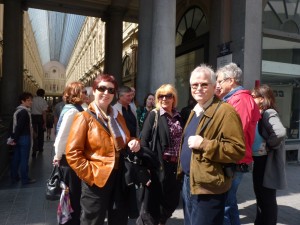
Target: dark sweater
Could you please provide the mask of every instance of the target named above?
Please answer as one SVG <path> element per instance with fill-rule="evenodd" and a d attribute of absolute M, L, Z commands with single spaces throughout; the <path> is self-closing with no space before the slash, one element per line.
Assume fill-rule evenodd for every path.
<path fill-rule="evenodd" d="M 15 130 L 12 134 L 11 136 L 13 140 L 17 143 L 20 136 L 30 136 L 30 120 L 28 112 L 24 109 L 23 109 L 19 111 L 16 116 L 17 121 L 16 125 Z"/>

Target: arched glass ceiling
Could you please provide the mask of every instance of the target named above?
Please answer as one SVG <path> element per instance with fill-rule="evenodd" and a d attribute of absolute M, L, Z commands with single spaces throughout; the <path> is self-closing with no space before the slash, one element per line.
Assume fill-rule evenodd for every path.
<path fill-rule="evenodd" d="M 42 63 L 44 65 L 50 61 L 57 61 L 67 66 L 75 44 L 85 19 L 85 16 L 76 15 L 57 12 L 48 11 L 30 8 L 28 12 L 39 51 Z"/>

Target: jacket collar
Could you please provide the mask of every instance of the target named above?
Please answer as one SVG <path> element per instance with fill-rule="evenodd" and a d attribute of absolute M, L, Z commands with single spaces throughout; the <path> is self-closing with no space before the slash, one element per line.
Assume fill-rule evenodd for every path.
<path fill-rule="evenodd" d="M 214 114 L 216 109 L 217 108 L 219 103 L 221 100 L 215 96 L 214 96 L 213 100 L 210 106 L 209 105 L 205 111 L 204 110 L 204 115 L 207 117 L 211 118 Z"/>
<path fill-rule="evenodd" d="M 240 86 L 237 87 L 228 93 L 228 94 L 223 97 L 223 101 L 226 102 L 228 101 L 230 97 L 236 93 L 236 92 L 240 90 L 244 90 L 244 87 Z"/>

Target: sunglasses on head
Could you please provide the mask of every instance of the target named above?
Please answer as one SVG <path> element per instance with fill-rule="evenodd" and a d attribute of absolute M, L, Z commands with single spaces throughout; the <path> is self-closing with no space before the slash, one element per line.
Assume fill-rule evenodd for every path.
<path fill-rule="evenodd" d="M 99 92 L 105 92 L 107 90 L 109 94 L 115 94 L 115 88 L 111 88 L 104 86 L 100 86 L 96 88 Z"/>
<path fill-rule="evenodd" d="M 170 94 L 162 95 L 158 95 L 158 99 L 164 99 L 164 98 L 168 99 L 172 99 L 173 98 L 173 94 L 169 93 Z"/>

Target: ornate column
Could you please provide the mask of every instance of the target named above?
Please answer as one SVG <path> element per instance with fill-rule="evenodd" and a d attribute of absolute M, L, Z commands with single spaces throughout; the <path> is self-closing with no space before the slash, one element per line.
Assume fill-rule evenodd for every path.
<path fill-rule="evenodd" d="M 108 14 L 104 20 L 106 22 L 105 27 L 105 59 L 104 72 L 110 74 L 114 75 L 117 81 L 120 86 L 122 85 L 122 41 L 123 29 L 122 25 L 124 12 L 122 8 L 113 7 L 109 10 Z"/>

